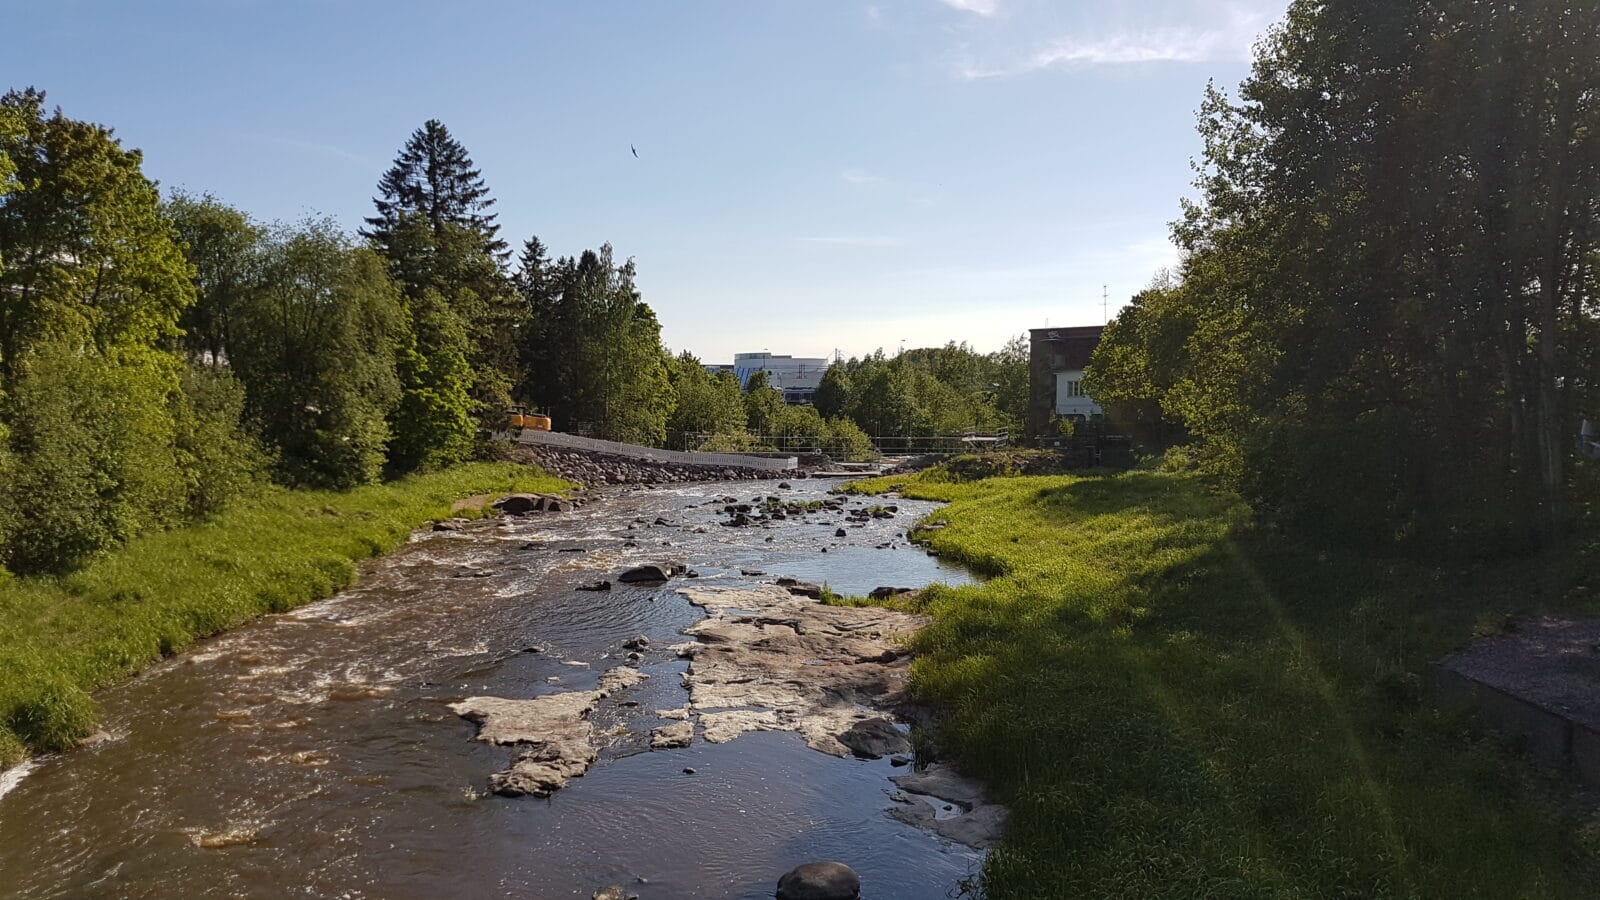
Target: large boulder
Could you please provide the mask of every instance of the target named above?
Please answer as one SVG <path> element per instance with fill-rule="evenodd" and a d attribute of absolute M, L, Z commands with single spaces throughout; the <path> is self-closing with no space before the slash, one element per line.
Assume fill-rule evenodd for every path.
<path fill-rule="evenodd" d="M 889 718 L 875 717 L 858 722 L 838 736 L 838 740 L 858 758 L 875 759 L 907 752 L 911 749 L 909 742 Z"/>
<path fill-rule="evenodd" d="M 821 600 L 823 588 L 813 583 L 801 582 L 796 579 L 784 577 L 777 580 L 776 584 L 788 590 L 792 595 L 803 596 L 816 600 Z"/>
<path fill-rule="evenodd" d="M 801 865 L 782 876 L 778 884 L 776 895 L 777 900 L 857 900 L 860 896 L 860 879 L 849 867 L 837 862 L 814 862 Z"/>
<path fill-rule="evenodd" d="M 630 569 L 620 574 L 616 579 L 621 583 L 657 583 L 669 581 L 673 574 L 672 568 L 668 566 L 659 564 L 647 564 Z"/>
<path fill-rule="evenodd" d="M 493 504 L 494 508 L 504 513 L 512 515 L 525 515 L 532 512 L 541 511 L 545 509 L 547 498 L 540 494 L 516 493 L 502 498 Z"/>

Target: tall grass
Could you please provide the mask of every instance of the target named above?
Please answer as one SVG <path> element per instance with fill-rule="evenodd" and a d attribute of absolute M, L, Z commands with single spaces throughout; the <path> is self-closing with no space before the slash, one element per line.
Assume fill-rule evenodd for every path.
<path fill-rule="evenodd" d="M 917 637 L 913 689 L 944 712 L 937 739 L 942 751 L 988 783 L 1014 813 L 1004 844 L 988 859 L 979 881 L 988 897 L 1593 897 L 1595 858 L 1583 843 L 1582 813 L 1555 801 L 1573 792 L 1563 776 L 1537 772 L 1504 741 L 1430 709 L 1421 687 L 1427 664 L 1469 640 L 1476 623 L 1545 608 L 1594 609 L 1595 602 L 1565 588 L 1584 563 L 1571 555 L 1448 567 L 1311 549 L 1254 528 L 1240 501 L 1191 476 L 1139 472 L 1105 478 L 1035 477 L 946 484 L 883 478 L 857 487 L 871 494 L 903 482 L 906 496 L 952 503 L 933 516 L 951 524 L 926 535 L 937 551 L 995 577 L 981 585 L 929 589 L 919 601 L 934 622 Z"/>
<path fill-rule="evenodd" d="M 26 749 L 45 752 L 70 746 L 94 728 L 95 708 L 88 693 L 200 638 L 232 628 L 264 613 L 280 612 L 336 592 L 353 581 L 356 561 L 392 550 L 420 523 L 446 514 L 455 499 L 475 494 L 513 490 L 552 491 L 568 485 L 525 466 L 498 463 L 465 465 L 448 471 L 342 492 L 272 490 L 258 498 L 240 504 L 207 523 L 143 537 L 72 574 L 57 578 L 0 578 L 0 767 L 14 763 Z"/>

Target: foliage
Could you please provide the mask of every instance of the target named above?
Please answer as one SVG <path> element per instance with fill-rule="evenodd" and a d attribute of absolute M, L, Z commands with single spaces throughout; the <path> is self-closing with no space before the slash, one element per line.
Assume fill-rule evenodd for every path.
<path fill-rule="evenodd" d="M 190 498 L 175 450 L 177 435 L 171 408 L 174 377 L 159 354 L 121 351 L 111 357 L 82 352 L 70 346 L 57 344 L 31 349 L 8 404 L 12 447 L 17 458 L 13 478 L 3 488 L 5 504 L 15 509 L 16 524 L 4 550 L 6 566 L 17 572 L 61 571 L 146 530 L 168 527 L 179 520 Z"/>
<path fill-rule="evenodd" d="M 943 713 L 934 741 L 947 758 L 983 778 L 1012 812 L 1004 841 L 987 859 L 978 884 L 986 897 L 1103 896 L 1323 896 L 1578 897 L 1591 893 L 1587 861 L 1562 817 L 1571 784 L 1535 773 L 1499 739 L 1440 716 L 1419 698 L 1421 680 L 1433 661 L 1470 638 L 1476 620 L 1577 603 L 1526 586 L 1581 583 L 1595 560 L 1552 554 L 1498 562 L 1405 563 L 1292 542 L 1251 524 L 1238 498 L 1197 477 L 1140 472 L 1109 478 L 1037 477 L 942 483 L 903 477 L 867 482 L 869 492 L 900 485 L 907 496 L 952 503 L 937 514 L 949 527 L 920 533 L 943 557 L 966 563 L 991 579 L 965 588 L 931 587 L 919 601 L 934 622 L 914 639 L 913 693 Z"/>
<path fill-rule="evenodd" d="M 824 418 L 831 418 L 848 414 L 851 405 L 852 391 L 850 376 L 845 365 L 833 364 L 826 369 L 817 389 L 813 396 L 813 404 Z"/>
<path fill-rule="evenodd" d="M 746 414 L 737 378 L 725 371 L 712 376 L 696 357 L 686 351 L 670 361 L 668 373 L 676 403 L 667 423 L 667 431 L 679 433 L 730 434 L 744 431 L 746 424 Z"/>
<path fill-rule="evenodd" d="M 269 460 L 258 441 L 240 427 L 245 407 L 245 389 L 229 370 L 190 366 L 183 372 L 179 394 L 174 397 L 175 439 L 179 469 L 183 473 L 186 490 L 185 512 L 190 519 L 201 519 L 219 512 L 234 498 L 249 494 L 265 476 Z"/>
<path fill-rule="evenodd" d="M 660 324 L 636 288 L 634 262 L 616 264 L 609 244 L 575 258 L 548 259 L 543 244 L 535 238 L 526 244 L 516 282 L 529 308 L 529 324 L 521 329 L 522 355 L 528 375 L 522 391 L 535 403 L 550 410 L 560 431 L 587 424 L 599 437 L 642 444 L 662 444 L 676 402 L 669 373 L 670 359 L 660 343 Z"/>
<path fill-rule="evenodd" d="M 104 127 L 45 112 L 43 93 L 29 89 L 0 96 L 0 155 L 14 175 L 0 204 L 0 253 L 8 262 L 0 277 L 0 465 L 0 504 L 9 508 L 0 522 L 0 559 L 17 572 L 62 571 L 146 530 L 170 527 L 186 516 L 212 512 L 251 482 L 253 457 L 246 451 L 233 461 L 199 450 L 197 441 L 220 441 L 222 450 L 246 450 L 237 429 L 237 406 L 214 395 L 186 391 L 185 366 L 173 349 L 180 337 L 179 318 L 195 301 L 192 271 L 153 184 L 142 175 L 140 153 L 123 148 Z"/>
<path fill-rule="evenodd" d="M 712 434 L 695 446 L 688 449 L 702 452 L 737 453 L 774 450 L 775 448 L 761 443 L 758 439 L 746 432 L 728 432 Z"/>
<path fill-rule="evenodd" d="M 368 227 L 361 231 L 382 252 L 389 256 L 397 233 L 411 215 L 419 215 L 427 227 L 439 231 L 452 224 L 478 236 L 481 250 L 494 257 L 507 254 L 507 245 L 498 238 L 497 215 L 490 211 L 494 203 L 483 178 L 463 146 L 438 119 L 429 119 L 409 137 L 391 168 L 382 176 L 374 203 L 376 215 L 365 220 Z"/>
<path fill-rule="evenodd" d="M 235 317 L 226 354 L 246 393 L 246 419 L 260 439 L 275 449 L 279 478 L 287 483 L 324 487 L 347 487 L 375 480 L 382 471 L 391 434 L 387 421 L 400 399 L 401 386 L 396 375 L 396 350 L 411 340 L 397 290 L 388 277 L 381 259 L 372 251 L 355 247 L 330 221 L 310 221 L 294 229 L 280 229 L 262 250 L 261 279 Z"/>
<path fill-rule="evenodd" d="M 263 247 L 268 232 L 243 213 L 210 195 L 194 196 L 176 192 L 165 202 L 164 211 L 176 229 L 194 273 L 196 303 L 186 310 L 180 324 L 184 333 L 184 345 L 191 358 L 220 369 L 227 363 L 227 350 L 234 345 L 234 320 L 260 283 Z"/>
<path fill-rule="evenodd" d="M 156 187 L 142 175 L 140 152 L 125 149 L 101 126 L 44 113 L 42 92 L 12 91 L 0 98 L 0 106 L 23 127 L 0 146 L 15 168 L 16 187 L 0 203 L 0 254 L 7 262 L 0 280 L 0 382 L 16 378 L 27 348 L 42 340 L 107 352 L 123 347 L 151 347 L 178 337 L 178 314 L 194 301 L 194 290 L 172 226 L 161 213 Z"/>
<path fill-rule="evenodd" d="M 910 350 L 890 359 L 880 352 L 829 366 L 814 402 L 824 417 L 846 415 L 871 436 L 920 436 L 1019 429 L 1026 412 L 1028 389 L 1028 347 L 1025 337 L 1011 339 L 1001 351 L 980 355 L 966 345 L 952 343 L 943 347 Z"/>
<path fill-rule="evenodd" d="M 1388 4 L 1300 0 L 1262 44 L 1237 100 L 1209 90 L 1199 120 L 1205 151 L 1197 183 L 1201 195 L 1174 229 L 1187 254 L 1179 284 L 1147 292 L 1108 331 L 1090 368 L 1095 396 L 1177 420 L 1193 435 L 1207 468 L 1230 475 L 1258 507 L 1303 527 L 1388 541 L 1397 535 L 1447 540 L 1477 534 L 1472 546 L 1559 527 L 1571 518 L 1567 497 L 1577 424 L 1596 402 L 1593 368 L 1600 325 L 1595 259 L 1600 236 L 1587 225 L 1600 215 L 1600 61 L 1593 49 L 1600 7 L 1543 0 L 1511 5 L 1449 0 Z"/>
<path fill-rule="evenodd" d="M 757 370 L 748 377 L 744 386 L 744 403 L 747 425 L 754 432 L 764 434 L 772 432 L 778 422 L 779 415 L 785 408 L 785 400 L 782 392 L 770 386 L 768 373 L 763 370 Z"/>
<path fill-rule="evenodd" d="M 63 578 L 16 578 L 0 580 L 0 688 L 0 766 L 12 761 L 19 738 L 36 752 L 68 746 L 93 729 L 93 708 L 87 693 L 210 634 L 226 630 L 264 613 L 283 611 L 330 594 L 348 584 L 355 575 L 353 562 L 394 548 L 421 522 L 447 514 L 454 498 L 496 491 L 554 491 L 568 486 L 517 464 L 470 464 L 446 472 L 338 493 L 269 489 L 264 495 L 237 503 L 207 523 L 145 536 Z"/>
<path fill-rule="evenodd" d="M 428 288 L 410 302 L 408 311 L 408 338 L 397 358 L 397 372 L 401 387 L 400 400 L 390 419 L 389 461 L 392 468 L 401 472 L 438 469 L 467 459 L 472 451 L 475 433 L 470 392 L 472 369 L 467 359 L 468 341 L 466 328 L 441 295 Z"/>
<path fill-rule="evenodd" d="M 850 419 L 841 417 L 826 420 L 823 435 L 822 451 L 832 458 L 842 461 L 865 461 L 876 459 L 878 455 L 868 435 Z"/>
<path fill-rule="evenodd" d="M 464 326 L 475 416 L 486 429 L 496 427 L 510 399 L 510 390 L 523 378 L 518 359 L 518 331 L 526 312 L 504 271 L 510 252 L 500 236 L 487 185 L 465 149 L 438 120 L 429 120 L 409 137 L 393 165 L 382 177 L 374 203 L 376 212 L 362 232 L 391 264 L 391 273 L 401 285 L 409 303 L 421 303 L 424 292 L 435 291 Z M 452 360 L 426 361 L 429 368 L 448 369 L 454 365 Z"/>

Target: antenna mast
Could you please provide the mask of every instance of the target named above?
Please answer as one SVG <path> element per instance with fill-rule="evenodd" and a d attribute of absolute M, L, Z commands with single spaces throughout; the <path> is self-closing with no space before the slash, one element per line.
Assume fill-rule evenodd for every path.
<path fill-rule="evenodd" d="M 1109 324 L 1108 301 L 1108 284 L 1103 284 L 1103 318 L 1104 324 Z"/>

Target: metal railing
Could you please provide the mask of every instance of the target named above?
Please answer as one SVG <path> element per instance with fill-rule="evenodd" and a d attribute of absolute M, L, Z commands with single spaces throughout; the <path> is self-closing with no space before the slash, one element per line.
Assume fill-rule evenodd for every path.
<path fill-rule="evenodd" d="M 880 453 L 902 454 L 963 453 L 1010 446 L 1010 436 L 1007 432 L 973 433 L 928 435 L 867 436 L 874 449 Z M 823 436 L 745 433 L 751 449 L 791 453 L 830 453 L 830 447 L 837 446 L 837 441 Z M 711 433 L 695 432 L 679 432 L 668 441 L 672 446 L 693 451 L 720 436 Z"/>
<path fill-rule="evenodd" d="M 788 471 L 798 467 L 798 461 L 793 457 L 768 458 L 726 453 L 687 452 L 620 443 L 558 432 L 523 431 L 513 436 L 521 443 L 595 452 L 653 462 L 758 469 L 768 471 Z"/>

